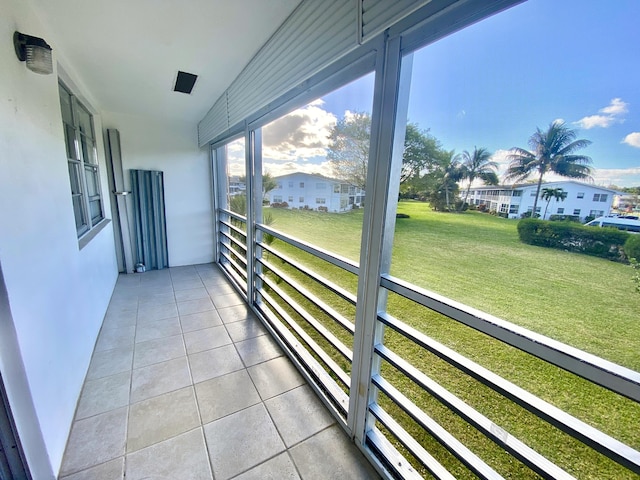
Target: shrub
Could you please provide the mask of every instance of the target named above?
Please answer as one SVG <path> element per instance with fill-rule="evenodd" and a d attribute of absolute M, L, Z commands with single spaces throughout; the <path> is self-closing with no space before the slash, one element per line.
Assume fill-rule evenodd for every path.
<path fill-rule="evenodd" d="M 631 259 L 633 258 L 640 261 L 640 234 L 630 234 L 629 237 L 624 244 L 623 248 L 626 255 L 627 259 Z"/>
<path fill-rule="evenodd" d="M 396 213 L 396 218 L 409 218 L 411 217 L 407 214 L 403 213 Z"/>
<path fill-rule="evenodd" d="M 576 215 L 560 215 L 554 214 L 549 217 L 550 222 L 551 221 L 567 221 L 578 222 L 580 221 L 580 217 Z"/>
<path fill-rule="evenodd" d="M 571 222 L 554 222 L 535 219 L 523 219 L 518 224 L 517 228 L 520 240 L 524 243 L 539 246 L 558 249 L 590 255 L 617 261 L 623 261 L 625 257 L 623 246 L 629 237 L 630 233 L 611 228 L 603 228 L 589 227 Z"/>
<path fill-rule="evenodd" d="M 270 205 L 273 208 L 288 208 L 289 206 L 287 202 L 275 202 Z"/>
<path fill-rule="evenodd" d="M 586 216 L 584 220 L 584 223 L 587 223 L 595 219 L 597 217 L 590 215 L 588 216 Z"/>

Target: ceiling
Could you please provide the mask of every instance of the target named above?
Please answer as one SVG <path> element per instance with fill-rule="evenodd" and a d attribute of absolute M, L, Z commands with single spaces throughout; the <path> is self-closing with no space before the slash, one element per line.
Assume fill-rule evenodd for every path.
<path fill-rule="evenodd" d="M 62 51 L 62 59 L 70 64 L 97 102 L 99 110 L 196 122 L 201 119 L 249 61 L 296 7 L 301 0 L 55 0 L 31 0 L 41 19 L 55 36 L 55 42 L 50 42 L 54 50 Z M 178 70 L 199 75 L 191 95 L 172 91 Z"/>

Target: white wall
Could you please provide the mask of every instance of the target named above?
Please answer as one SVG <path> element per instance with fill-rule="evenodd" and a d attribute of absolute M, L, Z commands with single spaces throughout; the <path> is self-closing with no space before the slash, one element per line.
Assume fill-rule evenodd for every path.
<path fill-rule="evenodd" d="M 105 128 L 116 128 L 120 134 L 122 159 L 126 188 L 130 190 L 130 169 L 158 170 L 164 172 L 165 207 L 169 264 L 175 266 L 213 262 L 214 253 L 210 165 L 208 150 L 197 146 L 197 132 L 194 124 L 158 119 L 145 118 L 108 112 L 103 114 Z"/>
<path fill-rule="evenodd" d="M 0 77 L 0 223 L 0 255 L 9 308 L 4 310 L 2 322 L 13 322 L 17 347 L 21 353 L 26 379 L 50 464 L 34 477 L 49 478 L 50 472 L 58 472 L 74 412 L 96 338 L 117 277 L 112 226 L 108 224 L 83 250 L 79 249 L 72 207 L 56 74 L 44 76 L 33 73 L 17 60 L 11 40 L 14 30 L 43 37 L 54 49 L 54 60 L 63 58 L 56 47 L 55 39 L 38 20 L 24 0 L 0 0 L 0 63 L 2 70 Z M 2 370 L 10 402 L 29 402 L 26 392 Z M 47 460 L 27 435 L 24 446 L 31 466 L 40 465 Z M 19 434 L 28 430 L 34 419 L 14 408 Z M 107 192 L 103 144 L 99 137 L 98 149 L 103 192 Z M 5 358 L 9 353 L 3 349 L 1 367 L 19 359 Z M 110 212 L 108 195 L 105 199 L 105 211 Z M 96 116 L 96 131 L 100 132 L 100 121 Z"/>

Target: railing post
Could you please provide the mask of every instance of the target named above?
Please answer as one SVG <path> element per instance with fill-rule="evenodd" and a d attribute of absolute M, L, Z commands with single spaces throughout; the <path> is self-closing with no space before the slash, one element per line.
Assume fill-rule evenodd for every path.
<path fill-rule="evenodd" d="M 349 430 L 359 444 L 363 445 L 372 419 L 368 412 L 368 404 L 376 399 L 377 392 L 371 383 L 371 375 L 379 372 L 380 364 L 374 352 L 374 346 L 382 340 L 383 326 L 376 320 L 378 311 L 386 309 L 387 294 L 380 288 L 380 277 L 382 273 L 388 273 L 390 265 L 405 134 L 412 61 L 412 56 L 401 59 L 401 38 L 396 38 L 384 40 L 384 47 L 379 50 L 376 65 L 376 79 L 372 117 L 370 155 L 368 167 L 364 218 L 362 235 L 358 289 L 349 408 L 347 423 Z"/>

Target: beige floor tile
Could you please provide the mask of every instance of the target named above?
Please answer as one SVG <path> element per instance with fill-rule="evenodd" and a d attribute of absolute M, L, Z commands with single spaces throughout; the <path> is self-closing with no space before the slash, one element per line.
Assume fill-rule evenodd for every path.
<path fill-rule="evenodd" d="M 178 358 L 136 369 L 132 373 L 130 402 L 134 403 L 191 385 L 191 377 L 188 363 L 186 355 Z"/>
<path fill-rule="evenodd" d="M 208 294 L 207 290 L 203 287 L 199 288 L 183 290 L 179 290 L 175 292 L 176 302 L 180 303 L 181 302 L 195 300 L 204 298 L 208 298 Z"/>
<path fill-rule="evenodd" d="M 135 345 L 133 368 L 138 368 L 156 363 L 162 362 L 185 355 L 186 354 L 183 341 L 182 335 L 161 338 L 139 343 Z"/>
<path fill-rule="evenodd" d="M 305 384 L 305 380 L 295 367 L 291 363 L 289 359 L 285 357 L 279 357 L 256 365 L 248 368 L 248 371 L 260 395 L 263 400 L 276 396 L 299 386 Z"/>
<path fill-rule="evenodd" d="M 227 308 L 233 306 L 242 305 L 246 302 L 239 294 L 234 292 L 222 295 L 216 295 L 211 297 L 217 309 Z"/>
<path fill-rule="evenodd" d="M 235 344 L 244 364 L 248 367 L 283 355 L 282 351 L 273 339 L 268 336 L 264 335 L 259 337 L 251 338 Z"/>
<path fill-rule="evenodd" d="M 127 455 L 126 468 L 126 480 L 146 480 L 164 479 L 212 480 L 212 476 L 207 451 L 205 446 L 202 428 L 195 429 Z"/>
<path fill-rule="evenodd" d="M 219 480 L 228 479 L 257 465 L 285 450 L 284 445 L 264 406 L 259 404 L 215 421 L 204 426 L 205 434 L 215 478 Z M 248 436 L 247 432 L 252 432 Z"/>
<path fill-rule="evenodd" d="M 235 322 L 246 319 L 253 315 L 248 306 L 246 305 L 237 305 L 231 307 L 221 308 L 217 308 L 218 312 L 224 324 Z"/>
<path fill-rule="evenodd" d="M 180 315 L 186 315 L 212 310 L 214 309 L 214 305 L 208 297 L 194 300 L 186 301 L 178 303 L 178 310 Z"/>
<path fill-rule="evenodd" d="M 218 377 L 196 384 L 195 389 L 201 417 L 204 424 L 209 423 L 222 417 L 231 414 L 260 402 L 261 399 L 245 369 L 222 376 Z"/>
<path fill-rule="evenodd" d="M 138 325 L 136 329 L 135 342 L 138 343 L 150 340 L 182 334 L 180 322 L 178 317 L 171 317 L 169 318 L 163 319 Z"/>
<path fill-rule="evenodd" d="M 185 388 L 148 399 L 131 405 L 130 409 L 127 442 L 127 454 L 136 451 L 194 429 L 200 425 L 193 387 L 189 386 Z"/>
<path fill-rule="evenodd" d="M 135 333 L 135 326 L 122 326 L 115 328 L 102 328 L 95 347 L 96 352 L 129 346 L 134 343 Z"/>
<path fill-rule="evenodd" d="M 250 318 L 236 322 L 230 323 L 225 326 L 230 336 L 234 342 L 239 342 L 251 338 L 267 334 L 267 330 L 257 318 L 251 317 Z"/>
<path fill-rule="evenodd" d="M 242 361 L 233 345 L 229 345 L 191 355 L 188 356 L 194 384 L 208 379 L 217 377 L 244 368 Z"/>
<path fill-rule="evenodd" d="M 188 355 L 191 354 L 227 345 L 232 343 L 232 341 L 224 326 L 221 325 L 205 329 L 189 332 L 184 334 L 184 339 Z"/>
<path fill-rule="evenodd" d="M 269 460 L 234 478 L 234 480 L 299 480 L 300 478 L 292 461 L 287 453 L 282 453 L 277 456 Z"/>
<path fill-rule="evenodd" d="M 209 310 L 209 311 L 186 315 L 180 317 L 180 320 L 183 332 L 189 332 L 206 328 L 222 325 L 222 321 L 217 311 L 215 310 Z"/>
<path fill-rule="evenodd" d="M 129 395 L 131 374 L 129 370 L 118 374 L 93 380 L 86 381 L 78 404 L 76 415 L 76 419 L 81 419 L 129 405 Z"/>
<path fill-rule="evenodd" d="M 61 477 L 60 480 L 122 480 L 124 477 L 124 457 L 120 457 L 116 459 L 68 476 Z"/>
<path fill-rule="evenodd" d="M 332 425 L 335 421 L 312 389 L 307 385 L 303 385 L 266 401 L 265 404 L 287 447 L 290 447 Z"/>
<path fill-rule="evenodd" d="M 117 458 L 124 454 L 128 406 L 74 422 L 69 438 L 60 473 L 61 476 L 81 471 Z"/>
<path fill-rule="evenodd" d="M 137 317 L 138 325 L 144 323 L 179 316 L 175 302 L 170 304 L 157 305 L 155 304 L 143 305 L 139 307 Z"/>
<path fill-rule="evenodd" d="M 100 352 L 95 352 L 90 364 L 87 375 L 87 379 L 91 380 L 124 372 L 131 370 L 133 357 L 133 346 Z"/>

